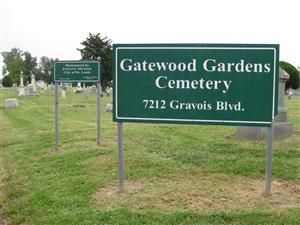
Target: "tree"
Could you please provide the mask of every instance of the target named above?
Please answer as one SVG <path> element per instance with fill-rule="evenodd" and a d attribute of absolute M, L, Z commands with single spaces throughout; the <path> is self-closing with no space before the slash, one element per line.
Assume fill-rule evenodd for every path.
<path fill-rule="evenodd" d="M 37 65 L 37 57 L 32 57 L 31 53 L 27 52 L 24 52 L 22 55 L 24 59 L 23 61 L 24 65 L 24 74 L 28 75 L 36 69 Z"/>
<path fill-rule="evenodd" d="M 12 87 L 13 85 L 13 81 L 11 77 L 9 76 L 5 76 L 2 80 L 2 85 L 5 87 Z"/>
<path fill-rule="evenodd" d="M 44 80 L 45 82 L 49 84 L 49 83 L 53 82 L 53 73 L 54 61 L 59 60 L 57 59 L 53 59 L 46 56 L 44 56 L 40 58 L 38 69 L 40 70 L 36 73 L 40 75 L 40 79 Z"/>
<path fill-rule="evenodd" d="M 1 53 L 3 57 L 3 61 L 5 65 L 4 70 L 5 74 L 7 72 L 10 67 L 9 63 L 14 60 L 17 59 L 22 59 L 22 51 L 18 48 L 12 48 L 11 51 L 7 52 L 3 52 Z"/>
<path fill-rule="evenodd" d="M 18 48 L 14 48 L 10 50 L 12 51 L 6 52 L 2 52 L 3 59 L 4 65 L 4 69 L 3 67 L 4 74 L 8 73 L 13 82 L 18 82 L 19 79 L 18 79 L 20 71 L 26 70 L 25 69 L 25 68 L 22 57 L 23 52 L 19 49 Z"/>
<path fill-rule="evenodd" d="M 19 84 L 19 77 L 20 71 L 24 71 L 24 79 L 25 83 L 29 78 L 30 74 L 30 72 L 32 72 L 36 69 L 37 63 L 37 58 L 32 56 L 29 52 L 24 52 L 18 48 L 14 48 L 7 52 L 2 52 L 3 59 L 4 63 L 4 67 L 3 69 L 4 73 L 8 73 L 13 82 Z"/>
<path fill-rule="evenodd" d="M 112 77 L 112 41 L 106 37 L 101 37 L 100 33 L 96 34 L 93 34 L 89 33 L 89 36 L 80 44 L 84 46 L 83 47 L 82 49 L 76 48 L 80 51 L 82 58 L 86 60 L 90 59 L 97 60 L 99 56 L 100 58 L 101 56 L 101 82 L 102 90 L 105 90 L 105 88 L 110 86 L 111 85 Z"/>
<path fill-rule="evenodd" d="M 285 87 L 286 91 L 288 88 L 297 89 L 299 86 L 299 73 L 297 69 L 292 65 L 289 63 L 284 61 L 280 61 L 280 67 L 290 75 L 290 77 L 287 81 Z"/>

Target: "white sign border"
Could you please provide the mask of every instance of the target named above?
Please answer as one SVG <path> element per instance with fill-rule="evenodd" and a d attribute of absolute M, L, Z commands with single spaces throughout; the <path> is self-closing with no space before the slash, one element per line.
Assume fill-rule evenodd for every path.
<path fill-rule="evenodd" d="M 91 82 L 95 83 L 99 83 L 101 79 L 100 68 L 100 62 L 96 60 L 59 60 L 54 62 L 54 72 L 53 76 L 54 78 L 54 82 L 67 83 L 77 82 L 84 83 Z M 55 73 L 56 72 L 55 68 L 55 64 L 64 63 L 92 63 L 90 62 L 97 63 L 98 65 L 98 79 L 96 80 L 83 80 L 56 80 Z"/>

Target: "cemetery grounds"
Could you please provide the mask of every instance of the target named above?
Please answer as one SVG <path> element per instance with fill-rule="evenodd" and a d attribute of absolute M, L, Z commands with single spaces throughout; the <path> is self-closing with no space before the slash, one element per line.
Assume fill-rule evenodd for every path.
<path fill-rule="evenodd" d="M 260 224 L 300 224 L 300 96 L 293 96 L 291 100 L 285 99 L 285 103 L 288 110 L 288 120 L 294 124 L 294 133 L 292 137 L 274 142 L 272 196 L 263 197 L 266 148 L 266 140 L 257 141 L 239 140 L 234 137 L 235 127 L 225 126 L 145 124 L 141 123 L 124 123 L 124 149 L 125 193 L 118 193 L 117 134 L 117 124 L 112 122 L 112 114 L 105 112 L 105 105 L 112 102 L 111 96 L 103 96 L 101 106 L 101 146 L 96 146 L 96 94 L 76 94 L 69 91 L 66 99 L 59 99 L 59 151 L 54 151 L 54 98 L 49 91 L 43 92 L 39 88 L 39 98 L 18 97 L 19 108 L 6 110 L 3 105 L 6 98 L 16 98 L 16 88 L 1 88 L 1 169 L 0 224 L 62 224 L 137 224 L 247 224 L 251 225 Z M 86 107 L 74 107 L 74 104 L 85 104 Z"/>

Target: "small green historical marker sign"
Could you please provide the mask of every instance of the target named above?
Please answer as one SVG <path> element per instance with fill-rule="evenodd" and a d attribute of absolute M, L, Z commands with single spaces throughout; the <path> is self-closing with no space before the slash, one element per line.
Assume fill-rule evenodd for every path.
<path fill-rule="evenodd" d="M 98 61 L 56 61 L 54 64 L 54 81 L 57 82 L 100 82 L 100 62 Z"/>
<path fill-rule="evenodd" d="M 270 126 L 275 115 L 277 115 L 279 45 L 265 44 L 256 45 L 250 44 L 118 44 L 113 46 L 113 73 L 114 79 L 113 96 L 113 121 L 118 122 L 179 123 L 185 123 L 255 126 Z"/>

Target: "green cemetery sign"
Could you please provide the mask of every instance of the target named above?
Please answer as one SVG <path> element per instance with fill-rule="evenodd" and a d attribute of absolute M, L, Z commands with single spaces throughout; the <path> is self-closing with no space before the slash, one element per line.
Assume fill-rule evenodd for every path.
<path fill-rule="evenodd" d="M 279 45 L 267 44 L 260 45 L 246 44 L 118 44 L 113 46 L 113 73 L 114 79 L 113 120 L 117 122 L 182 123 L 213 124 L 255 126 L 270 126 L 273 119 L 277 114 Z"/>
<path fill-rule="evenodd" d="M 56 61 L 54 64 L 54 81 L 57 82 L 100 82 L 100 62 L 98 61 Z"/>

